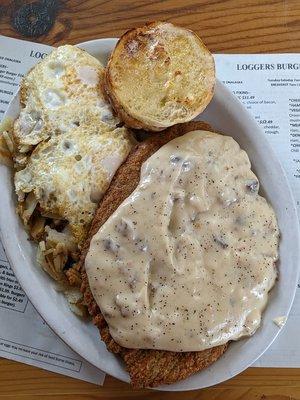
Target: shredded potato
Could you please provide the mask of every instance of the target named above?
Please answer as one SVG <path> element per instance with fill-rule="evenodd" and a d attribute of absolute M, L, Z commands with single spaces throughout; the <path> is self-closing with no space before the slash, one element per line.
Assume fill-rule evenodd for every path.
<path fill-rule="evenodd" d="M 29 236 L 38 246 L 37 256 L 38 264 L 57 282 L 57 286 L 64 288 L 72 310 L 79 315 L 85 315 L 81 294 L 79 290 L 81 283 L 81 273 L 75 268 L 79 258 L 79 249 L 84 242 L 98 202 L 108 186 L 115 171 L 128 154 L 135 142 L 131 132 L 124 127 L 118 127 L 120 120 L 116 118 L 110 105 L 101 89 L 104 77 L 104 68 L 98 60 L 74 46 L 63 46 L 55 50 L 24 77 L 20 86 L 20 94 L 21 104 L 19 116 L 14 120 L 5 118 L 0 127 L 0 164 L 4 164 L 12 168 L 17 199 L 17 211 Z M 63 72 L 57 76 L 48 72 L 59 56 Z M 44 96 L 50 86 L 57 95 L 58 102 L 54 108 L 50 96 Z M 88 85 L 83 79 L 90 78 L 90 73 L 93 79 Z M 84 74 L 85 78 L 78 75 L 80 69 Z"/>
<path fill-rule="evenodd" d="M 82 294 L 78 288 L 72 288 L 64 291 L 64 293 L 69 303 L 69 305 L 72 311 L 77 315 L 81 317 L 85 317 L 87 313 L 86 308 L 83 304 L 83 296 Z"/>
<path fill-rule="evenodd" d="M 3 164 L 7 166 L 12 167 L 13 165 L 13 161 L 12 159 L 14 147 L 9 133 L 12 129 L 13 124 L 12 120 L 8 119 L 4 119 L 2 123 L 0 125 L 0 164 Z"/>
<path fill-rule="evenodd" d="M 58 232 L 47 225 L 44 229 L 46 236 L 44 240 L 39 243 L 38 254 L 37 259 L 39 263 L 46 272 L 54 279 L 58 282 L 62 283 L 67 284 L 68 281 L 64 272 L 64 268 L 67 262 L 69 256 L 76 258 L 78 257 L 76 253 L 77 251 L 77 247 L 71 236 L 68 232 Z"/>
<path fill-rule="evenodd" d="M 27 225 L 38 203 L 35 197 L 33 192 L 32 192 L 27 195 L 27 196 L 24 203 L 24 208 L 21 216 L 25 225 Z"/>
<path fill-rule="evenodd" d="M 0 133 L 0 163 L 9 167 L 13 166 L 13 163 L 11 154 L 7 146 L 6 141 L 4 135 Z"/>

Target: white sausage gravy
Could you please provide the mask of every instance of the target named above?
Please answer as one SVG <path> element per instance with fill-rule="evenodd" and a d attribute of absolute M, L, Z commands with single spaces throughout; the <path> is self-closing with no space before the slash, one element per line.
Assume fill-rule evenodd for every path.
<path fill-rule="evenodd" d="M 258 194 L 259 184 L 257 178 L 253 172 L 247 155 L 231 137 L 205 131 L 193 131 L 171 141 L 162 147 L 142 165 L 139 185 L 134 191 L 119 207 L 92 238 L 85 265 L 92 293 L 108 324 L 112 336 L 118 344 L 128 348 L 157 349 L 175 351 L 199 351 L 253 334 L 260 324 L 262 312 L 266 305 L 269 291 L 275 283 L 277 272 L 275 263 L 278 258 L 279 231 L 274 211 L 264 198 Z"/>

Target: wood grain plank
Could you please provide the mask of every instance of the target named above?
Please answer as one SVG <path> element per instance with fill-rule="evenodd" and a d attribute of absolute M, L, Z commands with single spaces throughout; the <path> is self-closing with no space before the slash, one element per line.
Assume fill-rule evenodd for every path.
<path fill-rule="evenodd" d="M 22 364 L 2 359 L 0 363 L 0 399 L 53 399 L 117 399 L 128 400 L 133 399 L 158 400 L 162 398 L 162 393 L 151 390 L 134 390 L 128 385 L 108 376 L 103 387 L 101 387 Z M 277 399 L 300 399 L 300 369 L 285 369 L 253 368 L 228 381 L 211 388 L 195 391 L 174 393 L 168 392 L 163 394 L 163 398 L 167 400 L 240 400 L 255 400 L 262 399 L 266 400 Z"/>
<path fill-rule="evenodd" d="M 75 43 L 93 38 L 119 36 L 128 29 L 153 19 L 167 20 L 193 29 L 201 36 L 213 52 L 283 52 L 300 51 L 300 0 L 292 0 L 286 1 L 246 0 L 204 0 L 200 1 L 188 0 L 141 1 L 91 0 L 82 1 L 76 0 L 64 1 L 57 15 L 55 24 L 49 33 L 36 39 L 38 41 L 50 44 Z M 21 37 L 10 24 L 15 12 L 11 1 L 3 0 L 2 13 L 0 11 L 0 32 L 5 35 L 16 37 Z"/>

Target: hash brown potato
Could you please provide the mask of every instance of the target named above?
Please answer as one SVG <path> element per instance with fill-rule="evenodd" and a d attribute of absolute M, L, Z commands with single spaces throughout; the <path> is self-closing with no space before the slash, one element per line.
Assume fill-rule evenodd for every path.
<path fill-rule="evenodd" d="M 67 285 L 66 273 L 70 265 L 78 261 L 79 247 L 84 241 L 99 200 L 109 185 L 114 173 L 127 156 L 135 141 L 130 131 L 124 126 L 119 127 L 121 121 L 115 116 L 103 90 L 103 84 L 105 69 L 98 59 L 75 46 L 65 45 L 54 49 L 25 75 L 20 84 L 20 114 L 16 120 L 2 123 L 0 129 L 0 162 L 13 167 L 15 190 L 18 198 L 17 211 L 22 220 L 30 238 L 38 244 L 37 255 L 38 264 L 54 279 L 66 295 L 73 311 L 82 316 L 86 314 L 80 303 L 82 296 L 78 288 L 74 289 Z"/>

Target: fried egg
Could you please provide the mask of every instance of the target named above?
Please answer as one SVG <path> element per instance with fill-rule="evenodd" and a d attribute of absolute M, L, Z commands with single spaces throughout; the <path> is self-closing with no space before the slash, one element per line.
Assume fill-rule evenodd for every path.
<path fill-rule="evenodd" d="M 98 60 L 79 48 L 69 45 L 65 45 L 55 49 L 42 61 L 33 68 L 24 78 L 21 83 L 20 94 L 22 110 L 14 125 L 14 139 L 19 153 L 26 153 L 39 143 L 57 134 L 64 134 L 81 124 L 103 124 L 114 129 L 120 121 L 115 117 L 109 104 L 104 97 L 102 86 L 104 75 L 104 68 Z"/>
<path fill-rule="evenodd" d="M 87 125 L 82 123 L 79 127 L 73 127 L 64 134 L 51 137 L 48 141 L 44 141 L 37 145 L 31 155 L 28 157 L 26 167 L 15 174 L 15 186 L 19 202 L 23 202 L 29 193 L 33 194 L 35 199 L 34 203 L 38 203 L 41 215 L 50 216 L 66 221 L 76 242 L 80 244 L 84 239 L 89 225 L 97 208 L 97 204 L 107 189 L 116 170 L 126 157 L 131 149 L 133 141 L 126 128 L 118 128 L 111 130 L 98 120 L 98 124 Z"/>

